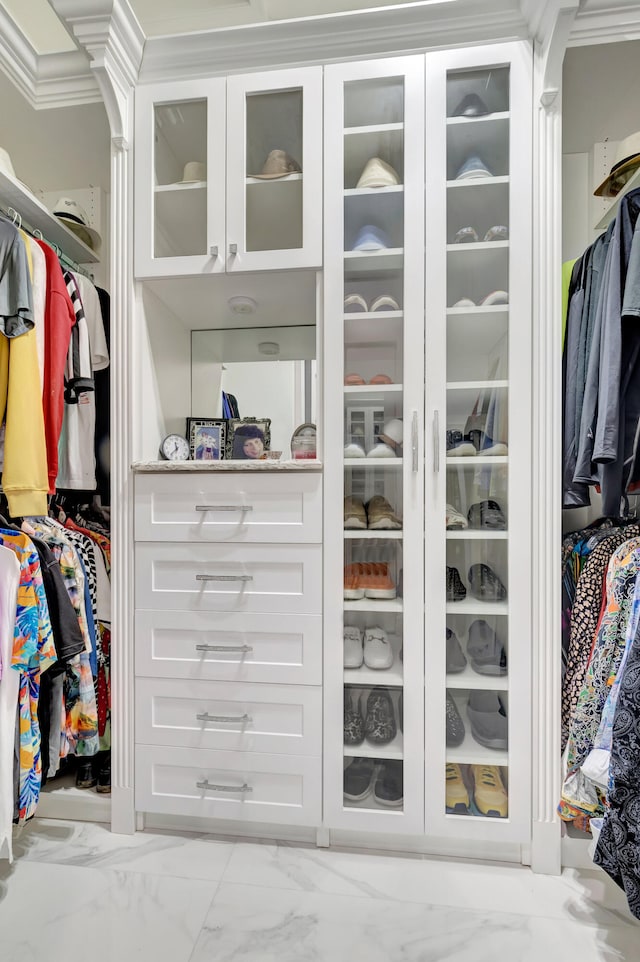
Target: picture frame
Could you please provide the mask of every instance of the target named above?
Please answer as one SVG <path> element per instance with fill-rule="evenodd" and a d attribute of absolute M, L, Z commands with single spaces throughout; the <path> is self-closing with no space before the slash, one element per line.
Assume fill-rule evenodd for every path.
<path fill-rule="evenodd" d="M 226 456 L 227 460 L 257 460 L 262 459 L 264 455 L 270 448 L 271 437 L 270 432 L 271 418 L 262 418 L 249 417 L 237 419 L 230 419 L 227 423 L 227 441 Z"/>
<path fill-rule="evenodd" d="M 225 459 L 227 447 L 227 423 L 225 419 L 202 418 L 190 417 L 187 421 L 187 439 L 189 443 L 191 460 L 216 461 Z"/>

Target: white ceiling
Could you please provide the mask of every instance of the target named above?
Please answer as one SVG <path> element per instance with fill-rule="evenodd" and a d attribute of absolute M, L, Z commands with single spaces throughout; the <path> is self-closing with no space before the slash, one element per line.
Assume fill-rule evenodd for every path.
<path fill-rule="evenodd" d="M 24 34 L 38 54 L 58 53 L 75 50 L 76 46 L 51 6 L 47 0 L 1 0 L 0 4 L 9 14 Z"/>

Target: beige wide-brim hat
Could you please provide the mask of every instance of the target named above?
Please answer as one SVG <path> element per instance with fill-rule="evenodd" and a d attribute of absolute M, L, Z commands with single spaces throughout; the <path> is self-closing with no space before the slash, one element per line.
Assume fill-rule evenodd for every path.
<path fill-rule="evenodd" d="M 276 179 L 286 177 L 293 173 L 301 173 L 301 168 L 297 161 L 293 158 L 284 150 L 277 149 L 270 152 L 259 174 L 251 174 L 250 176 L 260 179 Z"/>
<path fill-rule="evenodd" d="M 597 196 L 613 198 L 619 193 L 634 173 L 640 166 L 640 130 L 630 135 L 618 144 L 615 161 L 607 177 L 593 193 Z"/>
<path fill-rule="evenodd" d="M 201 162 L 192 161 L 185 164 L 182 179 L 179 183 L 189 183 L 206 182 L 207 178 L 207 174 L 206 165 Z"/>
<path fill-rule="evenodd" d="M 78 202 L 68 197 L 61 197 L 53 208 L 53 214 L 59 219 L 81 240 L 97 254 L 100 250 L 102 239 L 99 233 L 93 228 L 89 226 L 88 215 Z"/>
<path fill-rule="evenodd" d="M 400 180 L 399 175 L 392 166 L 381 159 L 377 157 L 372 157 L 366 164 L 356 186 L 358 188 L 380 188 L 400 185 Z"/>

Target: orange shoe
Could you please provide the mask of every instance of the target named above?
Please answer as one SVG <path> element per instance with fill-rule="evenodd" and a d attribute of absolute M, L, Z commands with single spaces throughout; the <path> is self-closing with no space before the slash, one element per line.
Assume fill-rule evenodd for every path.
<path fill-rule="evenodd" d="M 364 585 L 366 598 L 385 600 L 396 598 L 396 587 L 389 573 L 388 563 L 376 563 L 368 566 L 374 570 L 371 579 Z"/>
<path fill-rule="evenodd" d="M 362 576 L 360 569 L 364 566 L 360 564 L 355 563 L 344 566 L 344 585 L 343 596 L 345 600 L 356 600 L 364 598 L 365 594 L 364 589 L 361 584 Z"/>

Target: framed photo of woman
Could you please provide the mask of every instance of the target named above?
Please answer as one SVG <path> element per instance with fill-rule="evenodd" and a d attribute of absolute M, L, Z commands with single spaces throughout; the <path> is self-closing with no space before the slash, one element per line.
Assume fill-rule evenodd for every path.
<path fill-rule="evenodd" d="M 262 460 L 270 447 L 270 430 L 271 418 L 244 418 L 242 419 L 232 419 L 228 420 L 227 441 L 227 459 L 240 460 Z"/>
<path fill-rule="evenodd" d="M 215 461 L 224 459 L 226 452 L 226 432 L 227 422 L 223 419 L 189 418 L 187 422 L 187 437 L 189 442 L 191 458 L 194 460 Z"/>

